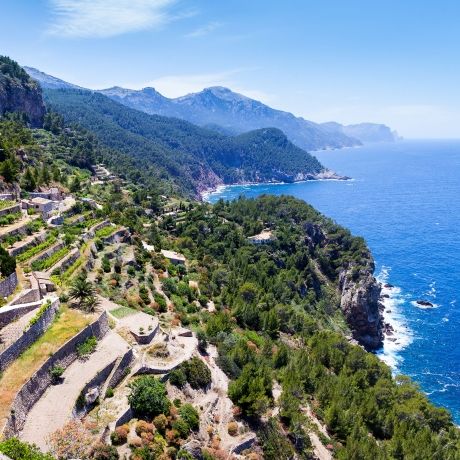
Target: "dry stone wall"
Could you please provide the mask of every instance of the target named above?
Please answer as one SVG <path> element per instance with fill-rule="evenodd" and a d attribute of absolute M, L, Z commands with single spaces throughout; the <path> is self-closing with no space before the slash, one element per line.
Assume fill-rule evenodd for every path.
<path fill-rule="evenodd" d="M 11 295 L 15 290 L 17 286 L 18 282 L 17 276 L 16 272 L 13 272 L 7 277 L 0 281 L 0 296 L 3 297 L 7 297 Z"/>
<path fill-rule="evenodd" d="M 3 372 L 14 360 L 18 358 L 20 354 L 32 345 L 49 327 L 53 321 L 60 304 L 59 299 L 55 299 L 51 304 L 49 308 L 47 308 L 38 321 L 29 328 L 25 330 L 22 336 L 17 341 L 13 343 L 0 354 L 0 372 Z"/>
<path fill-rule="evenodd" d="M 5 438 L 16 436 L 23 427 L 27 416 L 29 412 L 34 405 L 40 398 L 51 384 L 50 370 L 56 365 L 66 368 L 78 358 L 77 351 L 77 345 L 81 344 L 90 337 L 95 336 L 99 341 L 108 332 L 109 328 L 107 313 L 104 311 L 96 320 L 81 331 L 68 341 L 41 366 L 18 392 L 11 406 L 11 412 L 2 433 Z"/>

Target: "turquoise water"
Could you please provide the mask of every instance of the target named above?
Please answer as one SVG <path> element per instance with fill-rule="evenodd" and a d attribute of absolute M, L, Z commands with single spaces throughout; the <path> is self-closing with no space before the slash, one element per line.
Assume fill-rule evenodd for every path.
<path fill-rule="evenodd" d="M 391 296 L 385 302 L 385 319 L 394 325 L 395 335 L 387 339 L 379 354 L 394 370 L 411 376 L 430 397 L 433 402 L 450 410 L 456 422 L 460 422 L 460 274 L 460 141 L 405 141 L 393 144 L 383 144 L 317 153 L 317 156 L 324 165 L 340 173 L 353 177 L 353 181 L 316 181 L 292 184 L 261 185 L 228 187 L 210 196 L 208 201 L 215 202 L 218 198 L 233 199 L 242 194 L 251 198 L 264 193 L 293 195 L 306 201 L 322 212 L 366 239 L 376 260 L 376 274 L 380 280 L 390 282 L 396 288 L 384 291 Z M 418 299 L 425 299 L 434 304 L 434 308 L 421 308 L 414 302 Z"/>

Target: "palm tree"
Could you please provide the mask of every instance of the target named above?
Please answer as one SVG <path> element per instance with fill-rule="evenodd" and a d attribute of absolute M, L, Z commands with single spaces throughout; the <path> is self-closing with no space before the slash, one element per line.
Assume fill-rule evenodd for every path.
<path fill-rule="evenodd" d="M 84 276 L 80 276 L 76 278 L 71 286 L 69 293 L 69 297 L 77 301 L 77 306 L 82 309 L 86 311 L 93 311 L 99 301 L 96 296 L 96 291 L 92 283 L 88 281 Z"/>

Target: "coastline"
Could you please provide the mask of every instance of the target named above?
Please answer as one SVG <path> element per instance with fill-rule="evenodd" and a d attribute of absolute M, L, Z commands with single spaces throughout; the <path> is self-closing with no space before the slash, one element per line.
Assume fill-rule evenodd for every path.
<path fill-rule="evenodd" d="M 248 182 L 244 182 L 228 184 L 222 184 L 204 189 L 203 191 L 199 192 L 199 200 L 205 202 L 209 202 L 209 198 L 211 195 L 221 193 L 225 190 L 237 187 L 254 186 L 258 186 L 262 185 L 266 186 L 275 185 L 279 185 L 298 184 L 310 182 L 349 181 L 353 181 L 354 179 L 348 176 L 341 176 L 330 170 L 327 170 L 328 174 L 319 173 L 311 178 L 305 179 L 295 180 L 291 182 L 279 181 Z"/>
<path fill-rule="evenodd" d="M 381 296 L 380 301 L 383 306 L 381 314 L 384 325 L 384 339 L 382 348 L 376 351 L 376 355 L 392 369 L 393 373 L 397 373 L 399 364 L 403 361 L 399 353 L 411 343 L 413 338 L 412 332 L 408 327 L 403 313 L 401 307 L 407 300 L 399 287 L 391 285 L 389 282 L 390 268 L 383 266 L 376 278 L 381 285 Z"/>

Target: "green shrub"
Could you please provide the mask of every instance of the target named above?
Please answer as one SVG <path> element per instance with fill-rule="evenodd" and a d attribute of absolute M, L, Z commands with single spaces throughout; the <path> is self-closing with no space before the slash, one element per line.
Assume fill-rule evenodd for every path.
<path fill-rule="evenodd" d="M 94 336 L 92 336 L 88 338 L 83 342 L 81 344 L 77 345 L 77 353 L 78 357 L 82 358 L 87 356 L 93 353 L 95 350 L 97 346 L 97 338 Z"/>
<path fill-rule="evenodd" d="M 63 374 L 65 370 L 62 366 L 56 364 L 51 368 L 49 372 L 53 383 L 57 383 L 59 381 Z"/>
<path fill-rule="evenodd" d="M 56 460 L 49 454 L 45 454 L 40 451 L 35 445 L 31 445 L 20 441 L 16 438 L 11 438 L 0 443 L 0 452 L 8 456 L 12 460 Z"/>
<path fill-rule="evenodd" d="M 191 404 L 187 403 L 180 406 L 179 410 L 179 414 L 181 417 L 187 424 L 190 430 L 194 431 L 199 428 L 199 413 Z"/>
<path fill-rule="evenodd" d="M 203 361 L 197 357 L 192 357 L 191 359 L 182 363 L 181 367 L 184 371 L 186 375 L 187 381 L 193 389 L 203 389 L 209 386 L 212 380 L 211 375 L 211 371 Z"/>
<path fill-rule="evenodd" d="M 5 250 L 3 246 L 0 246 L 0 272 L 2 277 L 7 277 L 14 272 L 15 272 L 16 268 L 16 259 L 13 257 L 9 255 L 8 251 Z"/>
<path fill-rule="evenodd" d="M 38 322 L 39 320 L 43 315 L 51 306 L 51 301 L 49 298 L 39 309 L 35 315 L 31 318 L 28 324 L 29 328 Z"/>
<path fill-rule="evenodd" d="M 128 398 L 131 408 L 136 415 L 143 416 L 154 417 L 160 414 L 165 414 L 169 413 L 170 406 L 170 402 L 167 397 L 166 389 L 163 383 L 159 380 L 151 376 L 141 376 L 130 384 L 131 392 Z"/>

